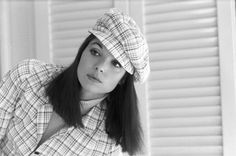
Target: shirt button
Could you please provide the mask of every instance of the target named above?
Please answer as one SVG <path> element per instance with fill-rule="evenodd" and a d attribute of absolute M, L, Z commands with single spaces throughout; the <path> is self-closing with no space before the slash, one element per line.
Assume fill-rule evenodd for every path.
<path fill-rule="evenodd" d="M 41 154 L 37 151 L 35 151 L 34 154 L 39 155 L 37 154 Z"/>

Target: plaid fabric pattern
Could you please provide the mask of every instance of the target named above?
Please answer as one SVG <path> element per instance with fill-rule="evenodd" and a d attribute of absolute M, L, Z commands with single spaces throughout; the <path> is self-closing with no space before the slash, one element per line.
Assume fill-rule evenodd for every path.
<path fill-rule="evenodd" d="M 121 146 L 116 146 L 114 140 L 110 139 L 105 131 L 105 107 L 99 104 L 95 106 L 85 115 L 84 115 L 82 120 L 84 124 L 85 128 L 65 127 L 52 136 L 36 149 L 37 146 L 47 126 L 53 111 L 52 107 L 45 95 L 45 87 L 50 80 L 63 70 L 63 67 L 56 66 L 51 64 L 47 64 L 36 60 L 25 60 L 17 65 L 5 75 L 0 84 L 0 155 L 17 156 L 39 155 L 44 156 L 100 156 L 109 155 L 107 156 L 118 155 L 121 151 Z"/>
<path fill-rule="evenodd" d="M 112 8 L 101 17 L 97 21 L 93 28 L 89 32 L 95 35 L 104 45 L 108 50 L 119 62 L 125 70 L 131 74 L 134 74 L 135 82 L 144 82 L 147 78 L 150 72 L 149 58 L 148 54 L 149 52 L 148 48 L 147 43 L 139 28 L 133 19 L 127 15 L 124 14 L 117 9 Z"/>

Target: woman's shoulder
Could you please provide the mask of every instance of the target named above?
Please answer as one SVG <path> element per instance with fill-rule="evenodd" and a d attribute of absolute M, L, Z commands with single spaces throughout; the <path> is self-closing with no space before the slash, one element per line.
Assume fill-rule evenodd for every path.
<path fill-rule="evenodd" d="M 26 59 L 20 62 L 15 66 L 15 70 L 18 72 L 20 77 L 27 77 L 29 78 L 36 77 L 42 80 L 45 79 L 47 79 L 51 77 L 57 73 L 61 73 L 59 72 L 63 71 L 64 67 L 60 65 L 58 65 L 51 63 L 47 63 L 43 61 L 35 59 Z"/>
<path fill-rule="evenodd" d="M 35 59 L 27 59 L 22 61 L 17 65 L 19 69 L 21 69 L 26 72 L 30 74 L 30 73 L 33 74 L 31 73 L 36 73 L 40 74 L 42 71 L 42 73 L 45 72 L 59 71 L 64 69 L 64 66 L 58 65 L 51 63 L 47 63 L 43 61 Z"/>

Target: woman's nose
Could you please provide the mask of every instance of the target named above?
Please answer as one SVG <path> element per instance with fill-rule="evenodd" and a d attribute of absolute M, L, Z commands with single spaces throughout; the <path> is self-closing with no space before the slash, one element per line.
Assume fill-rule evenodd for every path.
<path fill-rule="evenodd" d="M 105 61 L 101 61 L 99 62 L 95 65 L 96 72 L 97 71 L 101 73 L 105 73 L 104 72 L 106 69 L 106 65 Z"/>
<path fill-rule="evenodd" d="M 103 73 L 104 71 L 104 69 L 98 66 L 95 67 L 96 71 Z"/>

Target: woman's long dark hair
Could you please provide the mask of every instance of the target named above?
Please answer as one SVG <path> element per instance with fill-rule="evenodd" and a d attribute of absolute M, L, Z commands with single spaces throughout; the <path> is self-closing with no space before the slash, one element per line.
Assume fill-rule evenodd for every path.
<path fill-rule="evenodd" d="M 137 97 L 134 85 L 133 75 L 126 73 L 124 77 L 122 78 L 124 81 L 116 86 L 116 87 L 109 95 L 105 100 L 107 105 L 106 116 L 106 131 L 111 139 L 115 139 L 116 143 L 121 145 L 123 151 L 128 152 L 131 156 L 135 153 L 140 150 L 142 142 L 142 130 L 140 124 L 139 113 L 137 103 Z M 77 68 L 81 57 L 83 52 L 87 46 L 92 40 L 96 38 L 93 34 L 90 34 L 85 40 L 80 47 L 77 55 L 73 63 L 63 71 L 54 79 L 49 83 L 46 89 L 46 94 L 48 97 L 50 102 L 53 106 L 54 111 L 58 113 L 64 120 L 69 126 L 79 127 L 83 127 L 82 118 L 80 107 L 80 94 L 81 86 L 78 80 L 77 75 Z"/>

